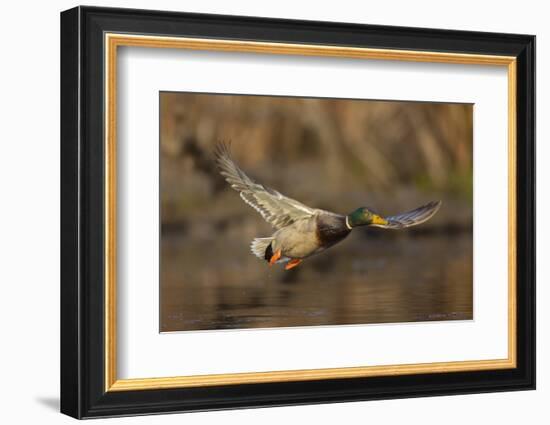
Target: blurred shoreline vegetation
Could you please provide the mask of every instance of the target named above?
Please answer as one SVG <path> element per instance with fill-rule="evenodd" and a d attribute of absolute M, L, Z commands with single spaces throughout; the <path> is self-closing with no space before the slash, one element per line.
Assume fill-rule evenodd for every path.
<path fill-rule="evenodd" d="M 161 99 L 161 209 L 163 228 L 182 228 L 196 214 L 213 215 L 220 219 L 246 208 L 220 177 L 213 161 L 214 146 L 220 141 L 230 142 L 233 156 L 246 172 L 261 182 L 309 205 L 345 213 L 361 205 L 369 206 L 386 215 L 409 209 L 432 199 L 443 199 L 444 206 L 432 224 L 455 229 L 471 230 L 473 174 L 472 151 L 473 127 L 473 107 L 469 104 L 457 104 L 237 95 L 224 95 L 162 92 Z M 214 214 L 222 210 L 224 215 Z"/>

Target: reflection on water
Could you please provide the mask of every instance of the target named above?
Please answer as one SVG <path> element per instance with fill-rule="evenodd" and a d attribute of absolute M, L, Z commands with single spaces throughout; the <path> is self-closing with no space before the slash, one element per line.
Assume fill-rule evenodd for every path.
<path fill-rule="evenodd" d="M 382 232 L 373 231 L 354 234 L 341 244 L 318 256 L 308 259 L 292 271 L 285 271 L 279 266 L 270 267 L 248 253 L 247 244 L 240 241 L 228 246 L 228 241 L 187 239 L 183 235 L 173 234 L 162 237 L 161 292 L 161 331 L 260 328 L 299 326 L 356 324 L 472 319 L 472 234 L 450 235 L 430 235 L 398 237 Z"/>

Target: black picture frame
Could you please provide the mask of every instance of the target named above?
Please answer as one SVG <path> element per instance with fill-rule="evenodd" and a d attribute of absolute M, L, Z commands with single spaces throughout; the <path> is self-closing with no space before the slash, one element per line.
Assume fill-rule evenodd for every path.
<path fill-rule="evenodd" d="M 535 389 L 535 37 L 530 35 L 504 34 L 260 18 L 90 7 L 77 7 L 61 13 L 61 412 L 76 418 L 82 418 L 319 403 Z M 132 33 L 239 40 L 442 52 L 513 56 L 517 58 L 517 342 L 517 367 L 511 369 L 287 382 L 112 392 L 105 392 L 104 291 L 104 207 L 105 173 L 103 137 L 104 131 L 104 32 Z"/>

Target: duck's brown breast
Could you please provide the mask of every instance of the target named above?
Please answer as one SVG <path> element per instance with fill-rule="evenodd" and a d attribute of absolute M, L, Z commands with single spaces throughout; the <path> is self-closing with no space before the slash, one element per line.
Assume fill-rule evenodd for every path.
<path fill-rule="evenodd" d="M 317 216 L 316 223 L 316 235 L 319 242 L 320 246 L 325 247 L 331 246 L 339 242 L 348 236 L 351 231 L 346 225 L 345 216 L 337 215 L 321 214 Z"/>

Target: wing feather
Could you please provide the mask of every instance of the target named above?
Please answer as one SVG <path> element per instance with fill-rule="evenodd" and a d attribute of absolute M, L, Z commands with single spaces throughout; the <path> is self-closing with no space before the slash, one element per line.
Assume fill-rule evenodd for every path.
<path fill-rule="evenodd" d="M 407 212 L 393 216 L 385 217 L 388 223 L 384 225 L 378 224 L 371 226 L 391 229 L 400 229 L 417 225 L 425 222 L 428 220 L 437 212 L 441 205 L 441 201 L 434 201 Z"/>
<path fill-rule="evenodd" d="M 273 189 L 265 186 L 253 180 L 240 169 L 232 159 L 230 153 L 228 146 L 224 144 L 219 144 L 216 151 L 216 155 L 217 163 L 220 169 L 220 173 L 226 180 L 232 188 L 239 192 L 244 202 L 256 210 L 266 221 L 277 229 L 285 227 L 299 220 L 311 217 L 316 214 L 318 210 L 309 207 L 291 198 L 285 196 Z"/>

